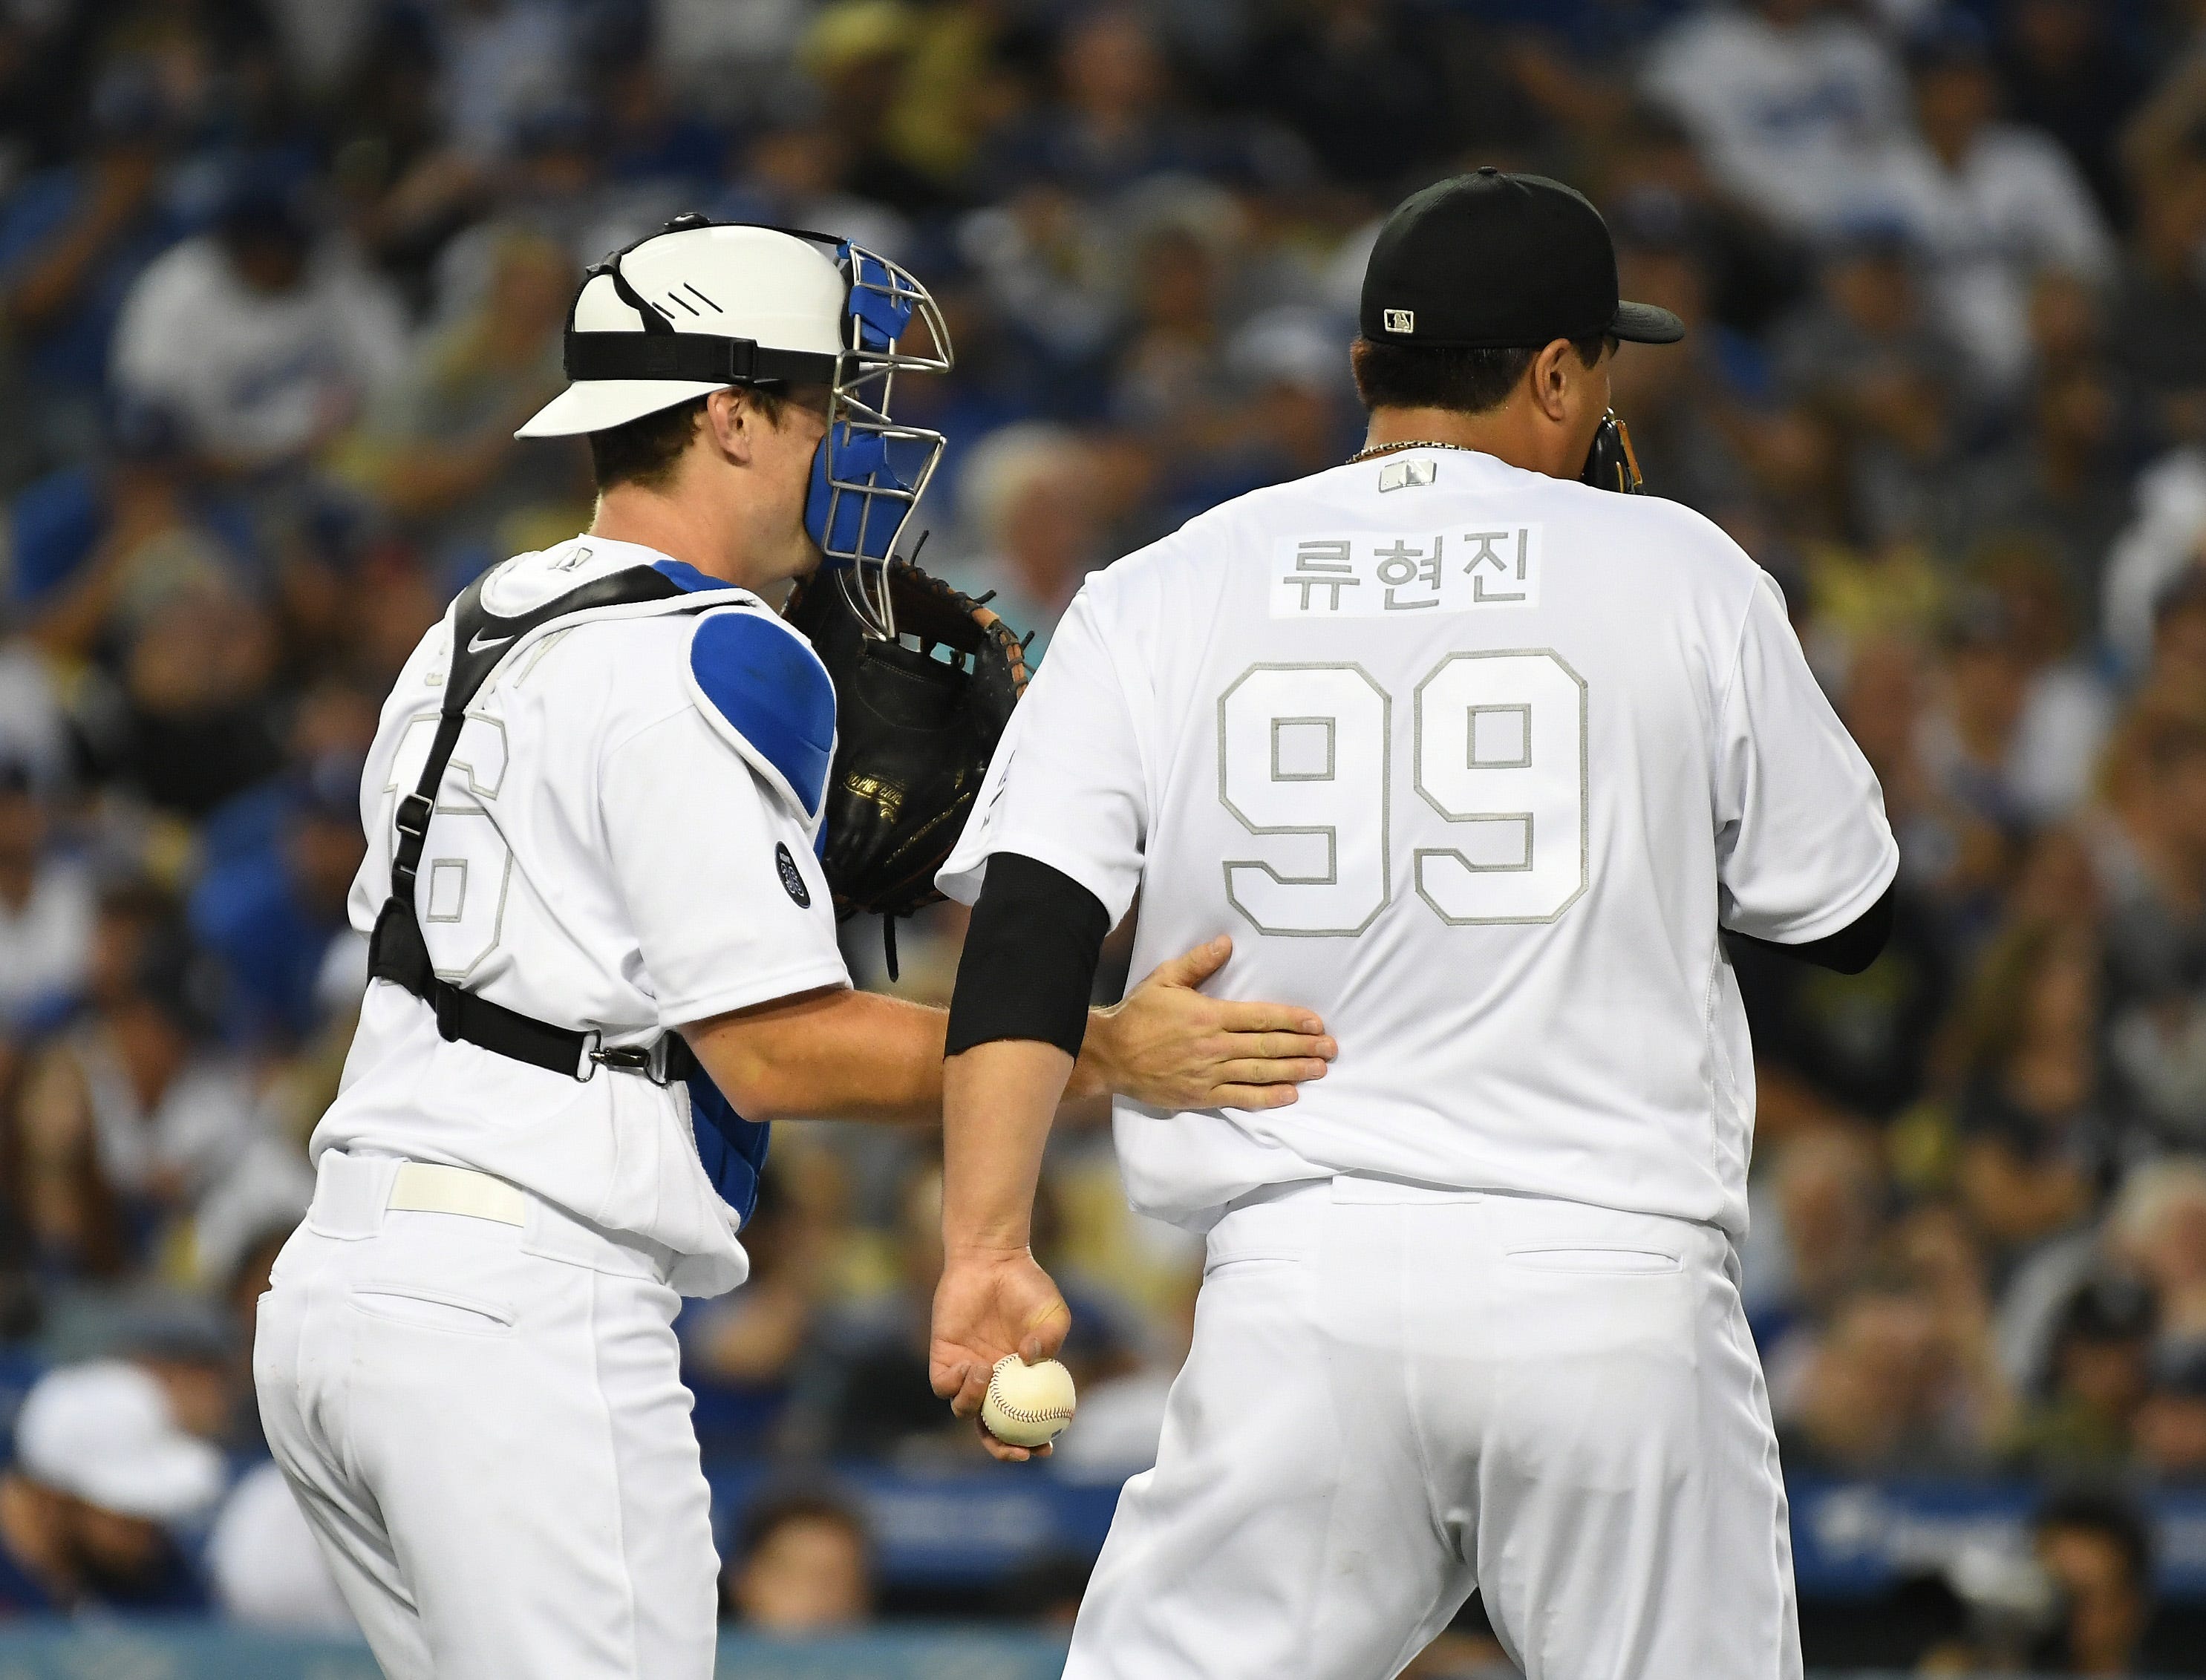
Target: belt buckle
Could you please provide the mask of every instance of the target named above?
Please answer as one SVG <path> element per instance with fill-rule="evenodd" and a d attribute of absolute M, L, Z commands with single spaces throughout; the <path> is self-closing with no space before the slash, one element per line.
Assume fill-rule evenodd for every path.
<path fill-rule="evenodd" d="M 585 1051 L 584 1061 L 590 1070 L 577 1075 L 587 1081 L 599 1066 L 639 1073 L 663 1089 L 673 1083 L 669 1073 L 674 1034 L 663 1034 L 647 1046 L 632 1046 L 602 1048 L 602 1033 L 593 1028 L 588 1035 L 594 1041 Z"/>
<path fill-rule="evenodd" d="M 637 1072 L 655 1079 L 654 1068 L 663 1069 L 664 1064 L 659 1048 L 664 1038 L 649 1047 L 635 1046 L 593 1048 L 587 1052 L 587 1061 L 598 1066 L 605 1066 L 619 1070 Z M 602 1034 L 593 1029 L 592 1036 L 602 1040 Z"/>
<path fill-rule="evenodd" d="M 587 1082 L 593 1079 L 605 1055 L 601 1048 L 603 1036 L 601 1029 L 588 1029 L 581 1034 L 583 1041 L 575 1076 L 578 1082 Z"/>

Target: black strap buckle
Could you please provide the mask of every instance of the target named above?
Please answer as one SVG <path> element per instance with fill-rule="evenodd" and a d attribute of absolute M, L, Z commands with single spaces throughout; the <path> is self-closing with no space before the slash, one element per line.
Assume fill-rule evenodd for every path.
<path fill-rule="evenodd" d="M 394 824 L 400 832 L 417 838 L 425 837 L 435 808 L 432 800 L 417 791 L 408 794 L 397 803 Z"/>
<path fill-rule="evenodd" d="M 675 1046 L 682 1042 L 677 1034 L 667 1033 L 648 1045 L 589 1049 L 586 1058 L 590 1063 L 643 1074 L 655 1084 L 663 1087 L 673 1082 L 672 1064 L 676 1057 Z"/>
<path fill-rule="evenodd" d="M 608 1063 L 607 1057 L 615 1052 L 607 1052 L 601 1048 L 603 1034 L 600 1029 L 588 1029 L 579 1034 L 581 1043 L 581 1051 L 573 1076 L 580 1082 L 587 1082 L 593 1078 L 599 1066 Z"/>

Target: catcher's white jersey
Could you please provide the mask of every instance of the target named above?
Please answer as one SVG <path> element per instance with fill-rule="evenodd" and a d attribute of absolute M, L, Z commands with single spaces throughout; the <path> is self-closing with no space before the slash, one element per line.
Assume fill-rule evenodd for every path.
<path fill-rule="evenodd" d="M 1747 1025 L 1718 928 L 1796 944 L 1839 931 L 1869 909 L 1893 879 L 1898 858 L 1875 777 L 1811 677 L 1772 581 L 1710 522 L 1679 505 L 1551 480 L 1469 451 L 1412 450 L 1241 497 L 1091 579 L 1067 615 L 991 769 L 991 786 L 941 880 L 960 899 L 976 897 L 990 853 L 1014 850 L 1052 865 L 1092 889 L 1116 920 L 1142 896 L 1134 972 L 1221 931 L 1237 941 L 1219 989 L 1317 1009 L 1343 1047 L 1329 1074 L 1282 1111 L 1166 1113 L 1120 1103 L 1116 1140 L 1135 1206 L 1197 1229 L 1254 1188 L 1344 1172 L 1521 1193 L 1743 1227 L 1754 1097 Z"/>
<path fill-rule="evenodd" d="M 766 617 L 817 669 L 809 650 L 763 603 L 650 550 L 589 536 L 509 561 L 486 587 L 486 604 L 510 615 L 621 569 L 653 565 L 717 603 L 701 613 L 681 599 L 605 611 L 523 636 L 475 699 L 442 786 L 417 879 L 422 933 L 438 973 L 495 1003 L 564 1028 L 601 1030 L 606 1046 L 647 1043 L 680 1025 L 803 991 L 847 985 L 829 895 L 812 848 L 815 826 L 719 705 L 697 653 L 713 622 L 730 613 Z M 339 1096 L 317 1129 L 311 1146 L 469 1167 L 514 1183 L 600 1226 L 665 1245 L 684 1293 L 711 1294 L 740 1283 L 746 1269 L 732 1215 L 701 1166 L 685 1088 L 605 1069 L 584 1083 L 439 1034 L 431 1009 L 393 983 L 371 981 Z M 422 639 L 387 700 L 363 777 L 361 809 L 370 845 L 349 898 L 352 925 L 367 933 L 389 891 L 396 803 L 419 779 L 440 706 L 454 627 L 449 615 Z"/>

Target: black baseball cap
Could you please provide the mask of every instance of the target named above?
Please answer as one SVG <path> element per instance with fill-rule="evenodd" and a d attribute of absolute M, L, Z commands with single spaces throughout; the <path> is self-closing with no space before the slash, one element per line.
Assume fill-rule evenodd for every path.
<path fill-rule="evenodd" d="M 1619 301 L 1614 248 L 1606 223 L 1585 196 L 1552 178 L 1486 168 L 1428 186 L 1398 206 L 1380 232 L 1367 267 L 1359 309 L 1359 331 L 1372 343 L 1440 348 L 1539 348 L 1558 338 L 1580 339 L 1606 334 L 1630 342 L 1667 344 L 1684 337 L 1684 325 L 1676 314 L 1655 306 Z"/>

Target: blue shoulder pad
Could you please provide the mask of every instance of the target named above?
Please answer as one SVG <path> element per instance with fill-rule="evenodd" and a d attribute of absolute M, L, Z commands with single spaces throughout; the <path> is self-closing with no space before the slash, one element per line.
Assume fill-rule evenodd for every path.
<path fill-rule="evenodd" d="M 700 618 L 691 642 L 688 677 L 699 707 L 709 724 L 810 823 L 819 820 L 835 742 L 835 697 L 832 680 L 816 654 L 796 631 L 760 610 L 741 607 L 709 612 Z"/>

